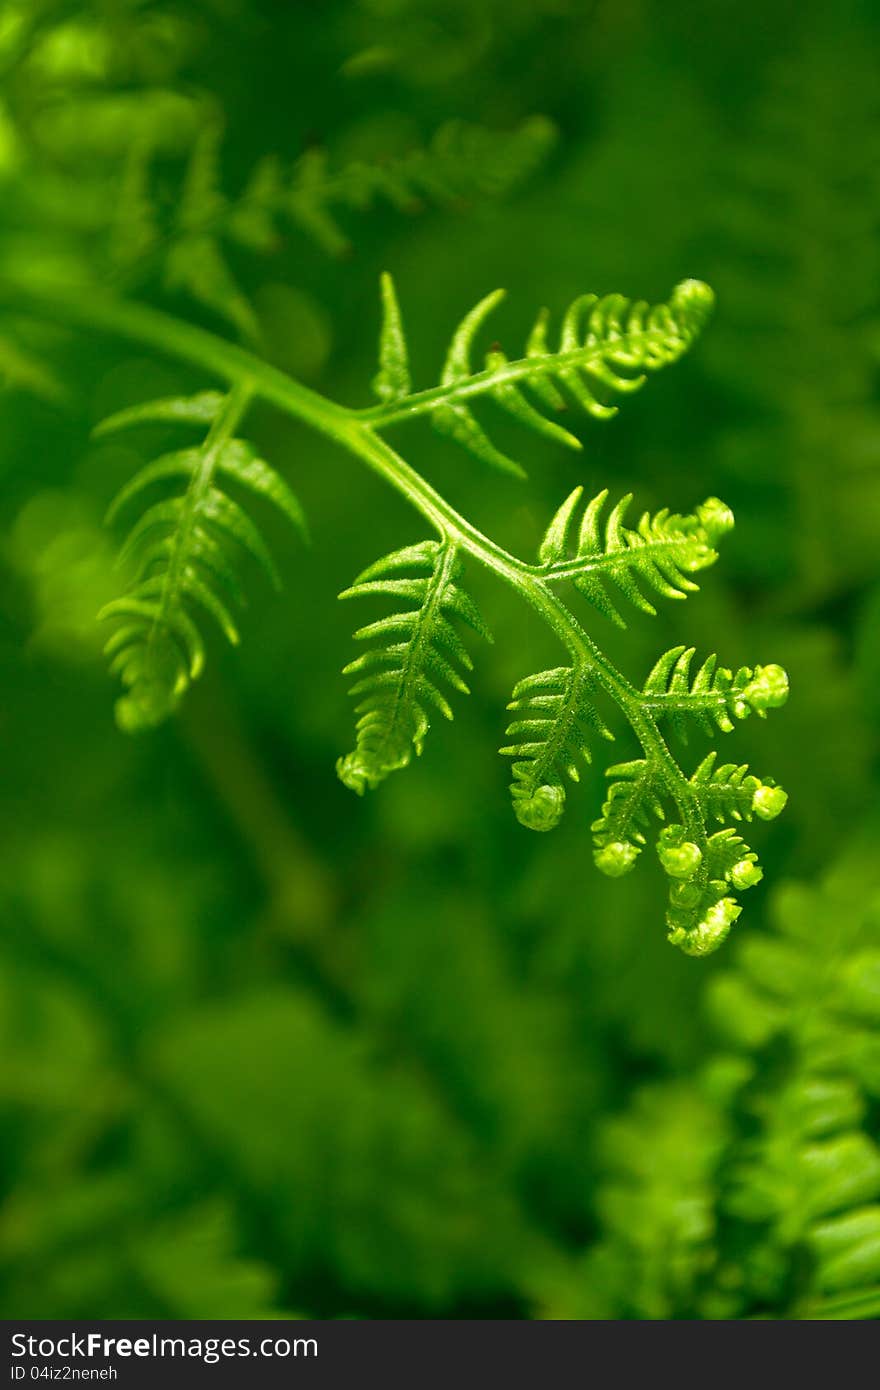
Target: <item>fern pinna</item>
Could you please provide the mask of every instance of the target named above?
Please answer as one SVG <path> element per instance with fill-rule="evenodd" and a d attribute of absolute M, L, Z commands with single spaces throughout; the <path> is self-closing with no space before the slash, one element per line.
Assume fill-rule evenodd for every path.
<path fill-rule="evenodd" d="M 384 276 L 378 373 L 373 384 L 379 404 L 356 410 L 330 402 L 255 356 L 196 327 L 99 293 L 53 292 L 53 314 L 126 334 L 220 375 L 229 391 L 127 410 L 103 427 L 158 420 L 208 430 L 202 446 L 163 456 L 123 488 L 116 511 L 145 489 L 179 476 L 187 480 L 185 493 L 154 503 L 136 525 L 123 554 L 133 568 L 131 591 L 105 611 L 121 623 L 109 646 L 128 692 L 119 705 L 120 723 L 132 729 L 156 723 L 173 709 L 204 663 L 204 647 L 191 609 L 207 610 L 234 641 L 236 630 L 227 605 L 236 588 L 231 550 L 243 548 L 272 570 L 259 533 L 243 509 L 218 486 L 218 479 L 263 495 L 303 529 L 300 505 L 279 476 L 234 435 L 251 398 L 272 403 L 352 452 L 410 502 L 435 532 L 379 560 L 360 575 L 344 597 L 392 602 L 356 633 L 364 648 L 349 665 L 358 717 L 356 747 L 337 764 L 343 782 L 363 794 L 422 751 L 433 713 L 451 717 L 450 694 L 465 694 L 472 661 L 461 632 L 489 636 L 466 587 L 465 563 L 478 562 L 510 586 L 550 625 L 565 653 L 558 666 L 522 677 L 513 692 L 505 755 L 511 757 L 513 810 L 524 827 L 548 832 L 564 813 L 566 785 L 612 736 L 615 708 L 641 747 L 638 757 L 612 763 L 605 803 L 592 825 L 596 865 L 612 877 L 628 873 L 651 838 L 668 881 L 668 939 L 691 955 L 704 955 L 721 943 L 740 911 L 736 896 L 761 880 L 757 857 L 739 833 L 744 822 L 773 819 L 786 804 L 783 790 L 740 764 L 717 762 L 714 750 L 687 769 L 666 740 L 695 730 L 728 733 L 738 720 L 782 706 L 789 690 L 785 672 L 773 663 L 729 671 L 709 655 L 693 669 L 694 650 L 679 646 L 662 655 L 641 685 L 633 685 L 606 656 L 584 626 L 571 598 L 583 599 L 599 620 L 624 627 L 628 609 L 651 615 L 658 599 L 681 599 L 697 590 L 696 576 L 716 561 L 718 544 L 734 522 L 728 507 L 711 497 L 685 516 L 662 510 L 628 523 L 629 496 L 609 507 L 605 491 L 586 503 L 577 487 L 552 517 L 533 563 L 509 553 L 462 516 L 386 441 L 386 430 L 423 417 L 482 464 L 520 475 L 523 468 L 495 445 L 482 407 L 493 405 L 542 435 L 579 449 L 580 439 L 559 425 L 558 410 L 571 403 L 591 418 L 607 419 L 623 399 L 688 350 L 706 322 L 714 298 L 706 285 L 689 279 L 676 287 L 667 303 L 653 307 L 615 295 L 580 297 L 569 307 L 555 341 L 542 312 L 520 357 L 508 357 L 495 345 L 477 367 L 471 363 L 475 337 L 502 295 L 492 293 L 467 314 L 453 336 L 438 384 L 413 390 L 403 322 L 393 283 Z"/>
<path fill-rule="evenodd" d="M 469 690 L 458 668 L 471 669 L 473 664 L 450 618 L 458 618 L 485 638 L 490 636 L 474 603 L 457 582 L 462 567 L 454 543 L 427 541 L 390 554 L 363 572 L 341 598 L 385 595 L 414 606 L 371 623 L 354 634 L 357 639 L 371 642 L 369 649 L 350 663 L 343 673 L 359 677 L 350 693 L 364 697 L 358 706 L 357 750 L 338 762 L 339 775 L 346 785 L 359 792 L 376 787 L 390 772 L 408 765 L 413 751 L 420 754 L 429 723 L 428 711 L 433 708 L 451 720 L 453 714 L 443 690 L 447 686 L 466 694 Z"/>
<path fill-rule="evenodd" d="M 160 400 L 124 411 L 102 422 L 99 435 L 142 423 L 167 423 L 208 429 L 202 445 L 165 454 L 143 468 L 118 494 L 108 513 L 111 520 L 144 491 L 180 478 L 188 480 L 185 492 L 154 502 L 134 524 L 120 554 L 120 563 L 131 570 L 132 581 L 128 593 L 106 605 L 99 616 L 118 623 L 105 649 L 128 691 L 116 704 L 119 724 L 132 732 L 161 722 L 175 707 L 191 682 L 202 673 L 206 649 L 193 609 L 209 614 L 233 646 L 239 643 L 239 633 L 229 605 L 243 601 L 235 570 L 236 552 L 248 552 L 277 584 L 277 572 L 260 532 L 243 507 L 218 485 L 218 476 L 275 504 L 302 533 L 306 525 L 298 500 L 280 476 L 234 433 L 249 401 L 247 386 L 232 390 L 227 397 L 211 391 L 194 397 Z"/>

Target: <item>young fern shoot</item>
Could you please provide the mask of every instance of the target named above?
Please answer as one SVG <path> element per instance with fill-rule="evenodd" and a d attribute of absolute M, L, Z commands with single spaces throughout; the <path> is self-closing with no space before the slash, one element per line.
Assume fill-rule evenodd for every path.
<path fill-rule="evenodd" d="M 641 686 L 632 684 L 587 633 L 577 600 L 601 620 L 623 627 L 628 606 L 650 616 L 657 598 L 683 598 L 697 590 L 696 575 L 716 562 L 718 542 L 734 523 L 730 509 L 712 497 L 684 516 L 663 510 L 627 525 L 628 495 L 609 508 L 605 491 L 586 503 L 576 487 L 552 517 L 533 563 L 512 555 L 459 514 L 384 438 L 386 429 L 426 415 L 438 430 L 491 468 L 522 474 L 520 463 L 499 451 L 476 412 L 487 401 L 527 426 L 572 448 L 581 444 L 547 414 L 571 402 L 598 420 L 616 413 L 614 404 L 688 351 L 709 316 L 714 298 L 706 285 L 689 279 L 675 288 L 667 303 L 652 307 L 615 295 L 579 297 L 567 311 L 555 349 L 542 312 L 519 359 L 492 348 L 476 371 L 470 363 L 475 336 L 500 298 L 499 291 L 482 300 L 455 331 L 438 385 L 413 391 L 403 322 L 391 278 L 384 276 L 378 374 L 373 383 L 378 405 L 347 409 L 311 391 L 239 346 L 145 308 L 105 296 L 52 289 L 51 313 L 159 347 L 222 378 L 228 390 L 136 407 L 103 423 L 103 431 L 148 421 L 206 429 L 202 445 L 165 455 L 138 473 L 110 509 L 115 514 L 146 489 L 182 476 L 184 492 L 154 503 L 135 526 L 122 553 L 133 569 L 129 591 L 103 611 L 120 623 L 108 646 L 127 691 L 118 704 L 119 722 L 129 731 L 154 725 L 171 713 L 204 664 L 204 646 L 192 609 L 209 612 L 232 642 L 238 637 L 230 606 L 237 596 L 234 551 L 247 550 L 272 573 L 272 562 L 255 525 L 217 479 L 271 500 L 301 532 L 306 528 L 299 503 L 284 481 L 236 433 L 252 398 L 271 403 L 350 451 L 412 504 L 434 532 L 374 562 L 342 596 L 392 601 L 390 612 L 373 618 L 355 634 L 365 648 L 347 667 L 357 705 L 356 747 L 336 764 L 343 783 L 361 794 L 422 752 L 433 712 L 451 717 L 450 693 L 466 693 L 472 661 L 461 630 L 490 637 L 462 582 L 465 562 L 477 562 L 515 590 L 549 625 L 563 648 L 559 665 L 522 677 L 513 690 L 504 755 L 512 758 L 512 809 L 524 828 L 546 832 L 558 824 L 566 805 L 566 785 L 614 734 L 607 717 L 615 708 L 634 736 L 640 755 L 608 767 L 608 795 L 592 827 L 595 864 L 612 877 L 630 871 L 650 838 L 668 882 L 667 938 L 690 955 L 703 956 L 721 944 L 741 910 L 736 896 L 761 880 L 757 856 L 738 832 L 745 821 L 774 819 L 787 801 L 784 790 L 735 763 L 717 763 L 714 750 L 689 770 L 667 742 L 667 732 L 684 741 L 691 727 L 725 734 L 751 713 L 764 717 L 788 698 L 788 677 L 774 663 L 730 671 L 709 655 L 692 674 L 693 649 L 680 645 L 661 655 Z M 17 299 L 33 312 L 36 296 L 24 288 Z"/>

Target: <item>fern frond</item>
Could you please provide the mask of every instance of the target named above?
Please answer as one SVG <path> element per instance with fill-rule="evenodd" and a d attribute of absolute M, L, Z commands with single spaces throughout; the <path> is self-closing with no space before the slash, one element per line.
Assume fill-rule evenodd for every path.
<path fill-rule="evenodd" d="M 206 648 L 196 617 L 201 610 L 211 616 L 231 644 L 239 643 L 238 628 L 230 607 L 242 601 L 234 564 L 238 550 L 245 550 L 278 582 L 272 558 L 258 529 L 245 510 L 217 484 L 218 476 L 274 504 L 303 535 L 305 520 L 299 502 L 278 473 L 259 457 L 252 445 L 233 436 L 249 400 L 247 391 L 233 391 L 227 398 L 211 392 L 191 398 L 161 400 L 131 408 L 105 420 L 97 432 L 102 434 L 145 422 L 211 425 L 202 445 L 163 455 L 147 465 L 124 486 L 109 508 L 108 519 L 112 520 L 145 491 L 173 479 L 187 480 L 186 491 L 153 503 L 137 520 L 120 552 L 120 563 L 131 567 L 132 581 L 126 594 L 106 604 L 98 617 L 120 623 L 104 648 L 127 690 L 116 705 L 117 720 L 126 731 L 134 732 L 160 724 L 176 707 L 188 687 L 203 672 Z"/>
<path fill-rule="evenodd" d="M 762 781 L 742 765 L 716 765 L 714 751 L 688 777 L 674 760 L 659 731 L 664 721 L 685 738 L 690 722 L 708 732 L 733 730 L 734 720 L 782 706 L 788 697 L 788 679 L 781 667 L 772 664 L 730 672 L 711 655 L 691 677 L 694 648 L 674 647 L 659 658 L 640 692 L 629 687 L 589 642 L 580 662 L 526 678 L 515 690 L 511 707 L 519 716 L 507 731 L 511 743 L 500 751 L 516 759 L 511 792 L 516 816 L 527 829 L 552 830 L 565 807 L 565 778 L 578 779 L 578 762 L 591 760 L 590 735 L 612 736 L 596 707 L 595 695 L 600 692 L 617 703 L 643 747 L 643 757 L 608 768 L 609 786 L 601 814 L 592 824 L 595 865 L 608 876 L 619 877 L 632 870 L 656 824 L 674 807 L 672 822 L 656 830 L 657 855 L 670 881 L 667 922 L 669 940 L 694 956 L 708 953 L 721 943 L 741 910 L 732 894 L 754 886 L 763 877 L 756 856 L 731 827 L 731 822 L 774 818 L 783 809 L 787 795 L 771 781 Z M 713 497 L 688 516 L 645 513 L 634 530 L 622 525 L 630 498 L 626 496 L 600 525 L 608 492 L 599 493 L 584 509 L 573 544 L 570 536 L 583 496 L 578 486 L 556 512 L 542 540 L 533 573 L 545 596 L 554 582 L 568 578 L 605 616 L 624 624 L 605 587 L 611 583 L 636 606 L 654 613 L 637 580 L 666 596 L 679 598 L 697 587 L 690 575 L 715 562 L 717 539 L 733 525 L 732 513 Z M 726 828 L 712 835 L 706 827 L 714 821 Z"/>
<path fill-rule="evenodd" d="M 333 169 L 324 150 L 310 150 L 291 166 L 270 155 L 258 162 L 238 196 L 225 193 L 220 162 L 222 130 L 215 120 L 203 126 L 192 143 L 170 219 L 153 164 L 153 150 L 143 137 L 133 142 L 121 174 L 109 247 L 111 264 L 131 279 L 146 270 L 160 270 L 168 289 L 182 291 L 232 324 L 249 341 L 258 337 L 253 309 L 236 281 L 228 262 L 229 246 L 264 253 L 280 245 L 284 228 L 292 226 L 335 256 L 349 249 L 349 241 L 337 219 L 340 210 L 363 211 L 381 202 L 408 212 L 428 202 L 447 207 L 476 198 L 501 197 L 527 178 L 542 161 L 556 136 L 551 122 L 536 116 L 511 132 L 498 132 L 456 121 L 441 127 L 427 146 L 382 162 L 357 161 Z"/>
<path fill-rule="evenodd" d="M 717 656 L 709 655 L 692 678 L 689 672 L 695 649 L 678 645 L 659 658 L 643 686 L 643 708 L 650 710 L 656 719 L 666 719 L 674 730 L 686 741 L 689 722 L 693 721 L 710 736 L 716 726 L 723 732 L 732 732 L 735 719 L 744 720 L 752 712 L 765 719 L 768 710 L 785 704 L 788 692 L 788 678 L 782 668 L 774 664 L 752 668 L 740 667 L 735 674 L 729 669 L 717 666 Z"/>
<path fill-rule="evenodd" d="M 553 124 L 542 117 L 532 117 L 512 132 L 498 132 L 457 120 L 441 126 L 428 145 L 380 163 L 357 161 L 333 171 L 323 150 L 311 150 L 299 160 L 278 204 L 278 209 L 332 255 L 347 251 L 350 242 L 336 219 L 336 208 L 362 211 L 381 201 L 400 211 L 416 211 L 426 203 L 449 207 L 476 199 L 501 197 L 528 178 L 543 161 L 556 138 Z"/>
<path fill-rule="evenodd" d="M 375 393 L 381 401 L 396 401 L 408 395 L 411 389 L 411 382 L 407 347 L 397 295 L 392 277 L 386 272 L 381 275 L 382 319 L 379 347 L 379 370 L 371 384 Z"/>
<path fill-rule="evenodd" d="M 515 686 L 509 708 L 516 716 L 507 729 L 506 736 L 513 741 L 499 752 L 514 759 L 511 793 L 515 813 L 519 822 L 531 830 L 548 831 L 557 824 L 564 810 L 565 798 L 564 777 L 579 781 L 579 761 L 591 762 L 589 740 L 591 735 L 609 739 L 613 736 L 596 710 L 593 700 L 596 684 L 595 672 L 584 664 L 543 671 L 522 680 Z"/>
<path fill-rule="evenodd" d="M 607 488 L 591 500 L 584 510 L 573 552 L 569 555 L 569 532 L 584 492 L 577 486 L 557 511 L 538 549 L 542 576 L 552 583 L 567 579 L 604 615 L 620 627 L 627 625 L 607 592 L 609 583 L 640 610 L 653 615 L 657 611 L 638 586 L 637 579 L 664 598 L 681 599 L 699 588 L 690 575 L 712 565 L 717 560 L 716 542 L 733 524 L 732 512 L 716 498 L 707 499 L 692 515 L 681 516 L 664 509 L 652 516 L 645 511 L 633 530 L 622 523 L 633 496 L 628 494 L 611 509 L 603 528 L 600 521 L 608 496 Z"/>
<path fill-rule="evenodd" d="M 469 693 L 461 672 L 472 669 L 472 661 L 451 620 L 458 619 L 487 640 L 492 639 L 472 599 L 459 584 L 462 566 L 455 544 L 432 539 L 389 554 L 366 569 L 340 598 L 386 596 L 409 605 L 356 631 L 354 639 L 370 643 L 369 649 L 346 666 L 343 673 L 359 677 L 349 693 L 359 697 L 356 748 L 336 763 L 341 781 L 360 794 L 379 785 L 390 773 L 408 765 L 414 752 L 420 755 L 430 724 L 429 711 L 434 709 L 450 720 L 454 715 L 442 686 Z"/>
<path fill-rule="evenodd" d="M 696 338 L 711 311 L 714 296 L 703 282 L 688 280 L 677 286 L 667 304 L 653 306 L 617 295 L 583 295 L 572 303 L 564 319 L 557 349 L 548 346 L 546 312 L 541 313 L 529 338 L 524 357 L 510 361 L 497 345 L 488 352 L 483 370 L 473 371 L 470 354 L 476 335 L 505 294 L 497 290 L 480 301 L 460 323 L 450 344 L 439 386 L 413 395 L 400 394 L 381 410 L 365 413 L 383 424 L 429 411 L 434 426 L 494 469 L 522 476 L 523 468 L 496 448 L 474 415 L 470 403 L 475 397 L 488 396 L 504 411 L 542 435 L 576 449 L 581 442 L 546 413 L 558 413 L 571 400 L 592 417 L 606 420 L 618 410 L 604 401 L 639 389 L 649 373 L 678 360 Z M 383 304 L 387 324 L 389 300 L 383 291 Z M 394 308 L 398 333 L 402 336 L 395 300 Z"/>
<path fill-rule="evenodd" d="M 602 517 L 608 494 L 602 492 L 581 510 L 583 491 L 577 487 L 558 509 L 540 544 L 538 564 L 527 564 L 483 535 L 377 435 L 395 418 L 461 407 L 470 397 L 515 385 L 570 386 L 569 369 L 603 375 L 609 362 L 658 366 L 683 352 L 709 308 L 710 292 L 690 281 L 673 295 L 673 305 L 647 314 L 625 301 L 599 301 L 581 343 L 582 300 L 568 315 L 560 354 L 537 354 L 470 376 L 469 343 L 496 296 L 483 300 L 453 340 L 440 388 L 412 394 L 405 335 L 392 281 L 382 277 L 383 315 L 376 390 L 384 404 L 372 411 L 352 411 L 331 404 L 243 352 L 193 329 L 176 342 L 182 356 L 206 357 L 227 379 L 243 383 L 221 404 L 213 392 L 120 412 L 105 428 L 147 421 L 210 426 L 203 447 L 161 455 L 123 489 L 115 505 L 125 507 L 143 490 L 183 477 L 187 491 L 153 503 L 135 525 L 121 554 L 133 567 L 132 589 L 105 611 L 123 621 L 108 649 L 130 692 L 118 709 L 127 728 L 148 725 L 164 718 L 203 667 L 206 649 L 190 608 L 208 610 L 231 641 L 238 640 L 226 593 L 237 592 L 227 547 L 233 541 L 271 569 L 271 559 L 249 515 L 213 481 L 223 475 L 271 500 L 300 524 L 299 506 L 283 482 L 233 434 L 251 389 L 359 455 L 429 519 L 442 537 L 389 555 L 364 572 L 344 596 L 392 596 L 403 606 L 357 633 L 370 647 L 346 668 L 359 699 L 356 748 L 336 764 L 342 781 L 361 794 L 421 752 L 432 708 L 451 718 L 446 686 L 465 692 L 470 659 L 452 621 L 457 617 L 486 636 L 481 618 L 459 583 L 462 555 L 471 554 L 521 594 L 542 616 L 567 649 L 569 663 L 526 678 L 515 689 L 505 754 L 514 760 L 511 790 L 515 813 L 527 829 L 551 830 L 564 811 L 565 784 L 594 753 L 592 735 L 610 736 L 597 700 L 617 706 L 641 747 L 639 759 L 613 767 L 603 812 L 593 824 L 596 864 L 611 876 L 631 870 L 654 828 L 658 858 L 669 879 L 668 938 L 690 954 L 703 955 L 721 943 L 740 910 L 733 894 L 753 886 L 762 877 L 754 852 L 733 832 L 739 822 L 778 816 L 787 799 L 782 789 L 734 763 L 716 765 L 714 752 L 688 776 L 662 737 L 664 719 L 683 734 L 688 718 L 710 731 L 785 703 L 789 685 L 781 668 L 771 665 L 729 672 L 710 658 L 691 676 L 692 649 L 676 647 L 659 659 L 641 690 L 633 686 L 591 639 L 557 591 L 563 578 L 618 624 L 624 622 L 608 591 L 612 587 L 642 611 L 655 612 L 644 590 L 679 599 L 697 587 L 692 576 L 715 561 L 717 540 L 734 524 L 730 509 L 713 497 L 685 516 L 662 510 L 626 527 L 627 496 Z M 155 341 L 157 316 L 121 315 L 124 326 Z M 104 320 L 120 321 L 116 308 L 104 305 Z"/>

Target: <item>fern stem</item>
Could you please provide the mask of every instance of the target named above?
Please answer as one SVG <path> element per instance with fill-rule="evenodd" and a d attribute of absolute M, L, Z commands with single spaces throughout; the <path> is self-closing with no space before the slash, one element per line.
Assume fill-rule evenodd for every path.
<path fill-rule="evenodd" d="M 22 309 L 56 322 L 103 331 L 155 349 L 160 352 L 212 372 L 232 386 L 248 379 L 253 393 L 336 439 L 341 431 L 354 417 L 354 413 L 300 384 L 279 369 L 208 331 L 149 307 L 117 299 L 91 285 L 72 288 L 65 283 L 24 283 L 0 282 L 0 304 Z"/>
<path fill-rule="evenodd" d="M 536 378 L 535 358 L 525 358 L 505 362 L 446 385 L 439 385 L 410 394 L 400 401 L 372 406 L 353 412 L 364 423 L 375 429 L 382 429 L 468 398 L 489 393 L 501 386 Z M 598 344 L 594 353 L 589 354 L 581 347 L 566 353 L 554 353 L 554 372 L 569 369 L 589 370 L 590 366 L 600 366 L 607 354 L 607 344 Z M 626 346 L 631 340 L 631 336 L 622 336 L 620 346 Z M 644 333 L 638 336 L 644 338 L 651 335 Z"/>

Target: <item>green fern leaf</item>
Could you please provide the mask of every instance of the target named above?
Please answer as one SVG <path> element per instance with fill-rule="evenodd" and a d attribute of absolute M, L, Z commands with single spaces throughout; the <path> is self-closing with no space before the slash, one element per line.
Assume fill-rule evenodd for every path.
<path fill-rule="evenodd" d="M 620 295 L 582 296 L 571 305 L 565 317 L 557 350 L 548 347 L 546 313 L 539 316 L 522 359 L 510 361 L 496 345 L 486 357 L 484 370 L 474 372 L 470 360 L 473 340 L 504 294 L 497 290 L 480 301 L 463 319 L 452 338 L 439 387 L 410 396 L 369 414 L 386 423 L 429 411 L 434 426 L 493 468 L 521 477 L 523 468 L 496 448 L 472 412 L 471 401 L 484 394 L 524 424 L 571 447 L 580 448 L 579 441 L 536 407 L 557 412 L 571 399 L 594 418 L 607 419 L 617 412 L 601 398 L 625 395 L 640 388 L 647 374 L 675 361 L 690 347 L 711 311 L 713 296 L 707 286 L 691 279 L 676 287 L 668 303 L 651 308 L 643 302 L 633 303 Z M 531 390 L 536 405 L 525 395 L 524 388 Z"/>
<path fill-rule="evenodd" d="M 639 759 L 607 768 L 607 775 L 611 780 L 601 814 L 591 827 L 596 848 L 594 857 L 597 867 L 611 877 L 622 877 L 633 867 L 645 842 L 645 829 L 649 826 L 652 815 L 662 819 L 664 815 L 660 780 L 648 760 Z"/>
<path fill-rule="evenodd" d="M 118 675 L 127 689 L 116 705 L 119 725 L 131 733 L 160 723 L 174 710 L 191 682 L 200 676 L 206 659 L 205 644 L 192 610 L 209 614 L 232 645 L 239 642 L 238 628 L 229 605 L 242 603 L 235 571 L 236 551 L 247 550 L 277 583 L 277 572 L 262 536 L 246 511 L 214 482 L 222 476 L 274 505 L 305 536 L 306 527 L 300 503 L 280 476 L 259 457 L 251 444 L 231 436 L 247 404 L 246 395 L 234 393 L 225 398 L 204 392 L 195 398 L 152 402 L 117 414 L 98 427 L 99 434 L 150 420 L 198 425 L 211 424 L 203 445 L 165 455 L 147 465 L 124 486 L 112 503 L 108 515 L 111 521 L 145 491 L 179 476 L 189 481 L 185 492 L 152 504 L 137 520 L 120 552 L 120 563 L 132 567 L 132 582 L 126 594 L 104 606 L 99 617 L 120 622 L 106 646 L 112 673 Z"/>
<path fill-rule="evenodd" d="M 167 196 L 159 184 L 149 140 L 142 131 L 130 148 L 120 177 L 109 247 L 110 264 L 132 278 L 145 271 L 160 270 L 169 289 L 182 291 L 231 323 L 246 339 L 255 340 L 259 332 L 253 309 L 230 271 L 225 248 L 232 243 L 263 254 L 280 245 L 283 227 L 292 225 L 334 256 L 347 252 L 351 243 L 336 218 L 341 210 L 363 211 L 383 201 L 400 211 L 417 211 L 426 201 L 452 207 L 472 199 L 502 197 L 535 170 L 556 137 L 551 122 L 536 116 L 511 132 L 497 132 L 455 121 L 440 128 L 427 146 L 378 162 L 356 161 L 334 169 L 325 150 L 309 149 L 293 166 L 285 166 L 272 155 L 259 161 L 237 196 L 223 193 L 220 170 L 220 126 L 213 118 L 199 129 L 190 149 L 171 219 L 166 212 Z"/>
<path fill-rule="evenodd" d="M 778 665 L 739 668 L 735 674 L 729 669 L 717 666 L 716 655 L 709 655 L 691 680 L 690 669 L 695 649 L 681 646 L 671 649 L 659 658 L 643 686 L 643 707 L 651 711 L 657 719 L 665 719 L 686 742 L 689 721 L 693 721 L 710 736 L 715 726 L 723 732 L 732 732 L 735 719 L 745 719 L 752 712 L 765 719 L 768 710 L 785 704 L 788 693 L 788 677 Z"/>
<path fill-rule="evenodd" d="M 714 750 L 705 757 L 690 780 L 701 806 L 707 816 L 722 821 L 732 818 L 738 820 L 751 820 L 756 816 L 764 820 L 774 819 L 783 810 L 787 800 L 787 794 L 771 781 L 765 782 L 749 772 L 747 765 L 725 764 L 715 767 L 717 754 Z"/>
<path fill-rule="evenodd" d="M 502 754 L 514 758 L 511 794 L 515 813 L 521 824 L 533 830 L 546 831 L 555 827 L 563 813 L 565 801 L 564 777 L 579 781 L 579 761 L 591 762 L 589 739 L 591 734 L 609 739 L 613 736 L 595 709 L 593 698 L 596 687 L 595 674 L 584 665 L 540 672 L 519 682 L 507 707 L 517 715 L 507 728 L 507 737 L 514 742 L 500 750 Z"/>
<path fill-rule="evenodd" d="M 455 546 L 449 542 L 426 541 L 389 554 L 363 572 L 341 598 L 384 596 L 413 605 L 359 629 L 354 638 L 374 644 L 346 667 L 343 673 L 359 677 L 350 693 L 359 698 L 356 749 L 336 763 L 341 781 L 360 794 L 379 785 L 391 772 L 409 765 L 413 751 L 420 755 L 430 723 L 429 710 L 435 709 L 450 720 L 454 715 L 441 685 L 469 693 L 459 670 L 469 671 L 473 664 L 451 620 L 458 618 L 480 635 L 492 640 L 477 608 L 458 582 L 462 566 Z"/>
<path fill-rule="evenodd" d="M 667 921 L 669 940 L 690 955 L 706 955 L 722 943 L 741 910 L 732 893 L 754 887 L 763 876 L 755 854 L 730 826 L 710 836 L 702 829 L 706 821 L 772 819 L 781 812 L 788 798 L 782 788 L 749 774 L 747 766 L 728 764 L 716 769 L 714 750 L 700 765 L 689 782 L 694 798 L 694 826 L 672 823 L 663 826 L 657 837 L 657 856 L 670 882 Z M 607 775 L 612 779 L 600 817 L 593 824 L 596 866 L 609 876 L 618 877 L 631 871 L 645 844 L 653 819 L 665 820 L 664 804 L 670 795 L 662 768 L 645 758 L 610 768 Z"/>
<path fill-rule="evenodd" d="M 544 577 L 553 583 L 568 579 L 604 615 L 620 627 L 627 625 L 607 592 L 610 584 L 640 610 L 653 615 L 657 611 L 641 590 L 637 580 L 665 598 L 680 599 L 699 588 L 690 576 L 716 562 L 715 543 L 734 524 L 731 512 L 719 499 L 709 498 L 691 515 L 679 516 L 664 509 L 653 516 L 645 511 L 634 530 L 623 525 L 623 519 L 633 497 L 629 493 L 611 510 L 602 532 L 599 521 L 609 493 L 606 488 L 585 507 L 573 554 L 568 556 L 569 531 L 584 490 L 577 486 L 555 514 L 538 551 Z"/>

